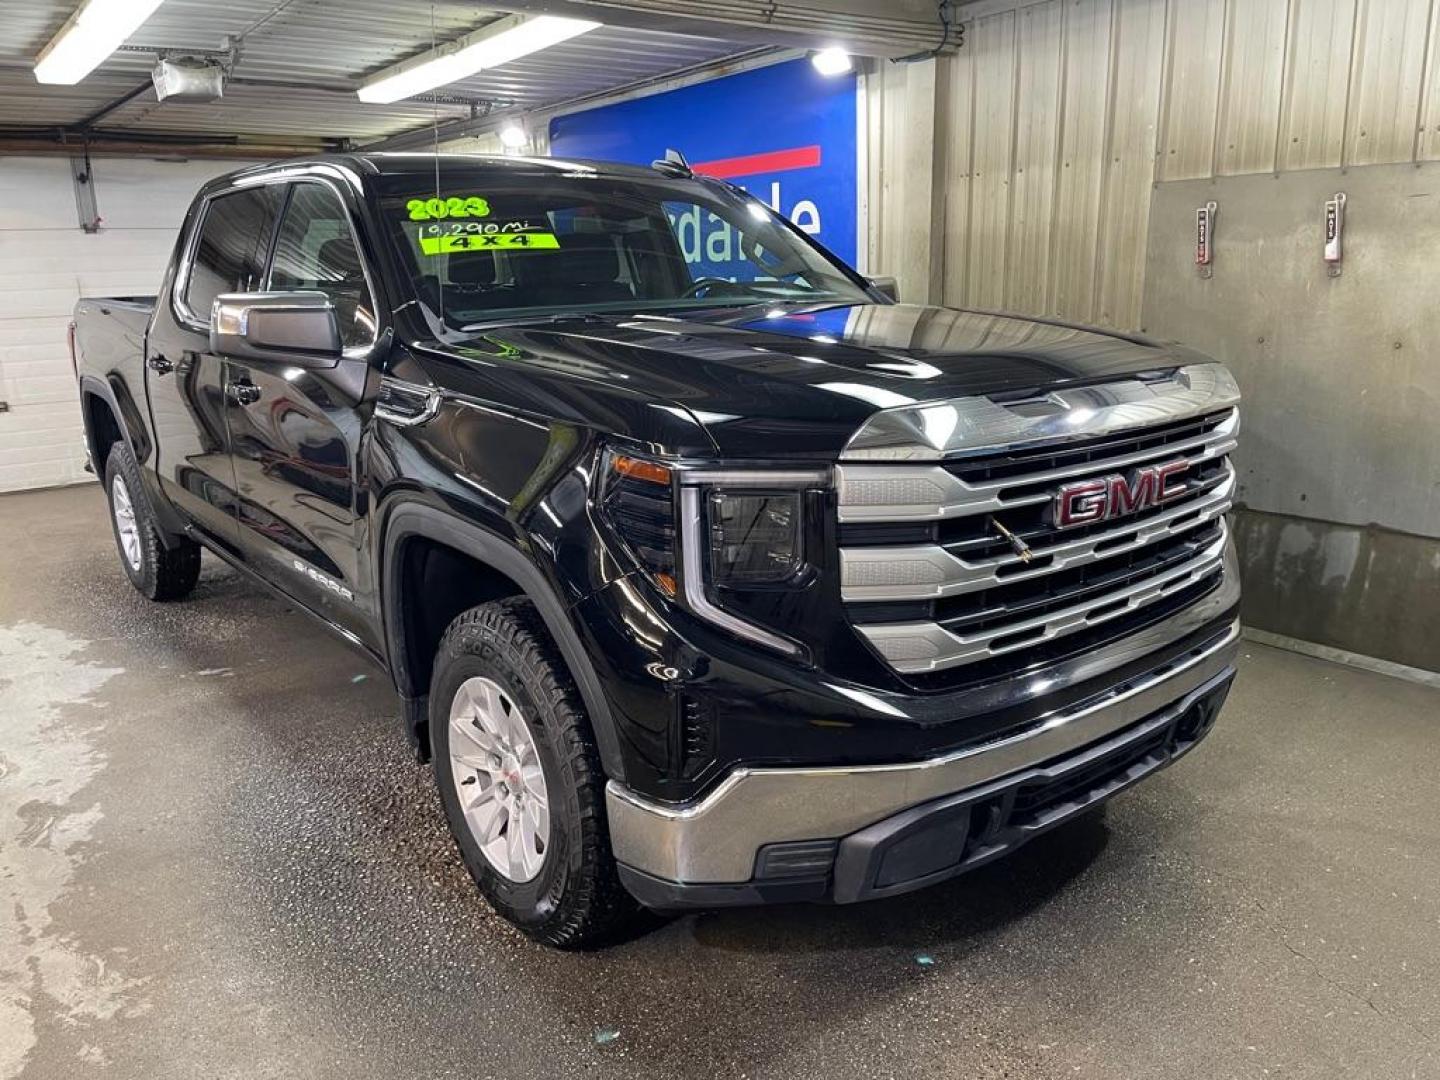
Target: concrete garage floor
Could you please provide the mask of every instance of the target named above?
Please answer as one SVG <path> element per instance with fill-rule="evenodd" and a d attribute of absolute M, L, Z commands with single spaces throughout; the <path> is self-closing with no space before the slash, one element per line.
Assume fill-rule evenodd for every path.
<path fill-rule="evenodd" d="M 133 593 L 120 572 L 98 487 L 0 497 L 0 1078 L 521 1077 L 1349 1077 L 1440 1077 L 1440 692 L 1258 646 L 1246 646 L 1240 680 L 1215 735 L 1188 760 L 1112 803 L 1106 816 L 1053 833 L 1008 861 L 911 898 L 848 909 L 803 907 L 686 917 L 608 952 L 567 956 L 532 946 L 492 915 L 472 890 L 444 831 L 429 774 L 410 761 L 384 677 L 308 621 L 211 560 L 194 599 L 154 606 Z"/>

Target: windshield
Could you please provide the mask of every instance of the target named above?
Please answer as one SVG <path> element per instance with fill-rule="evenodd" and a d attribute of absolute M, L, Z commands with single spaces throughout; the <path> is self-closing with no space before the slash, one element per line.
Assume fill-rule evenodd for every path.
<path fill-rule="evenodd" d="M 440 184 L 419 175 L 386 176 L 380 205 L 418 298 L 449 327 L 469 329 L 514 318 L 562 313 L 660 311 L 761 303 L 866 303 L 870 298 L 854 279 L 759 200 L 718 184 L 691 180 L 603 175 L 582 167 L 561 174 L 477 167 L 445 170 Z"/>

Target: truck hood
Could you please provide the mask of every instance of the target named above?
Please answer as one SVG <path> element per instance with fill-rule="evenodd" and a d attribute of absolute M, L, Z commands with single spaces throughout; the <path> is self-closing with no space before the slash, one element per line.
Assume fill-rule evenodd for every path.
<path fill-rule="evenodd" d="M 717 452 L 726 457 L 834 458 L 863 421 L 879 410 L 967 396 L 1017 393 L 1107 381 L 1126 374 L 1155 371 L 1206 360 L 1188 349 L 1119 333 L 1008 315 L 904 304 L 807 308 L 789 306 L 704 309 L 678 315 L 578 316 L 488 328 L 462 345 L 437 346 L 451 356 L 477 361 L 494 376 L 511 373 L 533 379 L 588 383 L 598 410 L 594 422 L 615 424 L 618 400 L 638 397 L 684 415 L 704 429 Z M 654 431 L 616 433 L 655 439 Z"/>

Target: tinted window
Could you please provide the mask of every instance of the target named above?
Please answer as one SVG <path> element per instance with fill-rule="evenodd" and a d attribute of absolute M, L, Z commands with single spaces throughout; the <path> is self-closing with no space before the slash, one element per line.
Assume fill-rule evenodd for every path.
<path fill-rule="evenodd" d="M 867 295 L 844 270 L 754 198 L 718 183 L 640 174 L 609 176 L 584 169 L 562 175 L 548 170 L 525 175 L 492 167 L 447 167 L 441 181 L 401 174 L 384 180 L 382 208 L 420 301 L 450 325 L 462 328 L 501 317 L 553 311 L 657 312 L 693 308 L 784 303 L 867 303 Z"/>
<path fill-rule="evenodd" d="M 276 245 L 269 288 L 275 290 L 311 290 L 326 293 L 335 305 L 343 342 L 347 347 L 369 345 L 375 338 L 374 304 L 365 279 L 360 257 L 341 202 L 329 188 L 315 183 L 297 183 L 283 217 Z"/>
<path fill-rule="evenodd" d="M 282 189 L 274 186 L 264 186 L 228 194 L 210 200 L 205 211 L 185 296 L 186 305 L 196 318 L 208 323 L 214 298 L 222 293 L 260 290 L 264 275 L 264 263 L 277 212 Z"/>

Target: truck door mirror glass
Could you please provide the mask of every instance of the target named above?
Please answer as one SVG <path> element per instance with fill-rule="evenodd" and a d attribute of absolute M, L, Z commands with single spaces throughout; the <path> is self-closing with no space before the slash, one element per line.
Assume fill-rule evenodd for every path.
<path fill-rule="evenodd" d="M 280 361 L 300 367 L 331 367 L 341 358 L 342 342 L 334 305 L 329 297 L 319 291 L 278 292 L 221 294 L 215 299 L 211 317 L 210 346 L 212 352 L 231 358 Z"/>
<path fill-rule="evenodd" d="M 892 302 L 899 302 L 897 279 L 893 275 L 868 278 L 870 287 Z"/>

